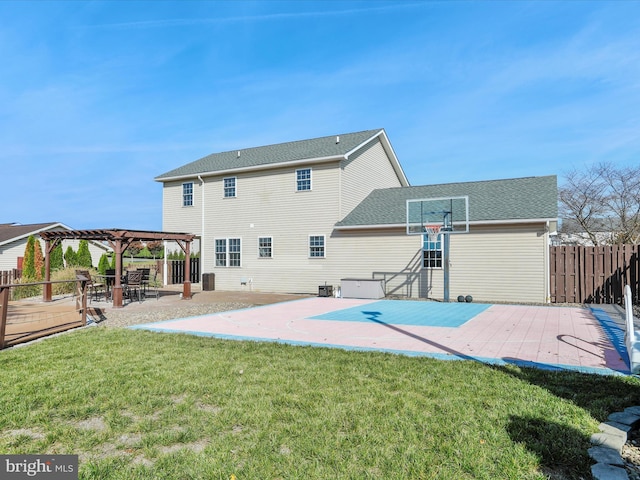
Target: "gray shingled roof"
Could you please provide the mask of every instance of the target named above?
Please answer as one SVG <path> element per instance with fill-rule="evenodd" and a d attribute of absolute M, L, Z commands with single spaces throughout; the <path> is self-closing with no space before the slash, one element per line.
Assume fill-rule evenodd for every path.
<path fill-rule="evenodd" d="M 0 244 L 17 238 L 26 236 L 46 229 L 59 223 L 53 222 L 48 222 L 50 223 L 29 224 L 25 225 L 12 223 L 0 224 Z"/>
<path fill-rule="evenodd" d="M 523 219 L 557 219 L 557 176 L 545 176 L 510 179 L 392 188 L 375 190 L 341 221 L 335 226 L 396 225 L 406 223 L 406 200 L 413 199 L 448 197 L 469 195 L 469 222 L 516 220 Z"/>
<path fill-rule="evenodd" d="M 335 135 L 312 139 L 251 148 L 239 149 L 232 151 L 212 154 L 155 177 L 156 182 L 172 178 L 197 175 L 206 173 L 252 167 L 271 164 L 344 155 L 383 130 L 375 129 L 359 132 Z M 339 136 L 339 143 L 335 138 Z"/>

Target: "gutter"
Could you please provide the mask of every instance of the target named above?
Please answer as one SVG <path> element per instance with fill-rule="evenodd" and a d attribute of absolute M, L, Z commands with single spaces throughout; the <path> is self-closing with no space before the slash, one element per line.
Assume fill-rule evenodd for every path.
<path fill-rule="evenodd" d="M 201 179 L 201 175 L 210 176 L 226 175 L 233 173 L 239 173 L 256 171 L 272 169 L 285 167 L 306 165 L 310 164 L 325 163 L 336 161 L 341 161 L 347 159 L 347 155 L 336 155 L 338 156 L 323 157 L 266 164 L 222 170 L 187 174 L 170 177 L 156 177 L 154 180 L 158 182 L 164 182 L 196 178 Z"/>
<path fill-rule="evenodd" d="M 554 218 L 539 218 L 537 219 L 522 219 L 500 220 L 478 221 L 470 221 L 468 226 L 495 225 L 502 225 L 525 224 L 541 223 L 544 222 L 547 226 L 547 231 L 549 227 L 549 222 L 557 220 Z M 334 230 L 353 230 L 376 229 L 406 228 L 406 223 L 396 224 L 379 224 L 357 225 L 335 225 Z"/>

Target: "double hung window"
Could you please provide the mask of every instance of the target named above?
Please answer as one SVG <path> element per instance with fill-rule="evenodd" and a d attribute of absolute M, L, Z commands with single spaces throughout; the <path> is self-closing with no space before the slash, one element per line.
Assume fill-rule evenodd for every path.
<path fill-rule="evenodd" d="M 304 191 L 311 190 L 311 168 L 306 168 L 304 169 L 300 169 L 296 170 L 296 191 Z"/>
<path fill-rule="evenodd" d="M 182 186 L 182 190 L 183 206 L 193 206 L 193 182 L 189 182 L 187 183 L 183 183 Z"/>
<path fill-rule="evenodd" d="M 229 177 L 223 179 L 224 187 L 224 196 L 225 198 L 236 197 L 236 177 Z"/>
<path fill-rule="evenodd" d="M 272 237 L 258 237 L 258 258 L 272 258 L 272 254 L 273 242 Z"/>
<path fill-rule="evenodd" d="M 219 267 L 241 267 L 241 238 L 224 238 L 222 239 L 215 239 L 215 265 Z"/>
<path fill-rule="evenodd" d="M 309 257 L 314 258 L 325 258 L 325 235 L 309 235 Z"/>

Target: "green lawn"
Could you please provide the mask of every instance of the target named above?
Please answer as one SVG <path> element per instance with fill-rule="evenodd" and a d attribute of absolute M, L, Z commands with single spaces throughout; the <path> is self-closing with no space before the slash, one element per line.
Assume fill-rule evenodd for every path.
<path fill-rule="evenodd" d="M 97 327 L 71 333 L 20 348 L 0 352 L 0 453 L 79 454 L 81 479 L 232 479 L 366 479 L 517 479 L 576 478 L 588 476 L 591 462 L 586 453 L 590 436 L 609 413 L 640 403 L 640 382 L 634 378 L 548 372 L 514 367 L 498 367 L 465 361 L 441 361 L 388 354 L 261 343 L 225 341 L 199 337 Z"/>

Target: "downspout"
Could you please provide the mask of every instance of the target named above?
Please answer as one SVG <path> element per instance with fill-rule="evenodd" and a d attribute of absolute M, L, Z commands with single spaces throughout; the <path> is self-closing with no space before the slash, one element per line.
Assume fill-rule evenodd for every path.
<path fill-rule="evenodd" d="M 201 199 L 201 227 L 200 246 L 199 244 L 200 252 L 200 282 L 202 286 L 202 277 L 204 269 L 205 252 L 204 248 L 205 226 L 205 194 L 204 181 L 199 174 L 197 177 L 201 184 L 201 192 L 202 190 Z"/>
<path fill-rule="evenodd" d="M 544 253 L 545 275 L 545 299 L 546 303 L 551 303 L 550 292 L 550 257 L 549 253 L 550 245 L 549 235 L 550 229 L 550 224 L 549 220 L 546 220 L 545 235 L 543 236 L 545 245 Z"/>
<path fill-rule="evenodd" d="M 163 285 L 167 285 L 168 283 L 168 263 L 167 259 L 168 251 L 168 243 L 166 240 L 162 243 L 164 244 L 163 267 Z"/>

